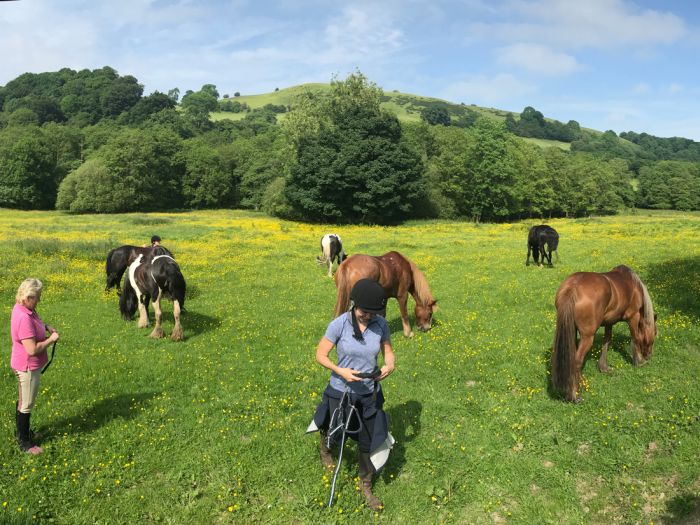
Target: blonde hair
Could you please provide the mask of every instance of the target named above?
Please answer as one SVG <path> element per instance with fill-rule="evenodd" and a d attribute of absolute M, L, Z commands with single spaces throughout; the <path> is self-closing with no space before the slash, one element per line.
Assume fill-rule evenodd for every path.
<path fill-rule="evenodd" d="M 21 303 L 28 297 L 38 297 L 41 295 L 43 288 L 43 283 L 39 279 L 33 278 L 26 278 L 20 285 L 17 291 L 16 298 L 16 302 Z"/>

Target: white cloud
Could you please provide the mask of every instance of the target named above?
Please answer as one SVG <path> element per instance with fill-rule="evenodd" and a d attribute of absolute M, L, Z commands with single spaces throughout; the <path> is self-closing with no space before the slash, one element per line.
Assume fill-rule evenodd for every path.
<path fill-rule="evenodd" d="M 593 48 L 611 49 L 620 46 L 638 46 L 645 47 L 676 42 L 688 33 L 684 20 L 671 13 L 652 10 L 643 10 L 621 0 L 588 0 L 584 2 L 576 2 L 568 0 L 540 0 L 532 1 L 514 0 L 503 11 L 519 15 L 515 22 L 477 23 L 471 27 L 472 33 L 488 39 L 498 39 L 504 41 L 525 41 L 542 43 L 564 49 Z"/>
<path fill-rule="evenodd" d="M 439 97 L 455 102 L 473 103 L 486 106 L 515 99 L 535 92 L 535 87 L 519 80 L 515 76 L 508 74 L 498 74 L 492 77 L 481 75 L 469 77 L 446 86 Z"/>
<path fill-rule="evenodd" d="M 633 86 L 632 91 L 634 94 L 641 95 L 649 94 L 651 91 L 651 87 L 648 83 L 644 82 L 640 82 Z"/>
<path fill-rule="evenodd" d="M 575 58 L 568 54 L 556 51 L 544 45 L 527 43 L 518 43 L 513 45 L 500 48 L 496 50 L 497 61 L 503 65 L 518 67 L 530 71 L 546 75 L 566 75 L 579 70 L 581 66 L 578 63 Z"/>
<path fill-rule="evenodd" d="M 667 91 L 671 94 L 677 94 L 683 91 L 684 87 L 680 84 L 676 83 L 672 83 L 667 86 Z"/>

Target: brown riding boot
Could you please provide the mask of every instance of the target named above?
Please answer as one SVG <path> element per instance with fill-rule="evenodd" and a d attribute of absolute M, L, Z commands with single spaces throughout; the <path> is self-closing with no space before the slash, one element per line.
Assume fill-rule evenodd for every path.
<path fill-rule="evenodd" d="M 327 445 L 326 439 L 327 437 L 326 432 L 319 432 L 320 436 L 320 442 L 319 453 L 322 466 L 326 469 L 331 470 L 335 465 L 331 450 Z"/>
<path fill-rule="evenodd" d="M 375 469 L 371 462 L 369 453 L 358 452 L 359 475 L 360 479 L 359 485 L 361 493 L 364 497 L 368 507 L 375 511 L 379 511 L 383 509 L 383 504 L 372 492 L 372 480 Z"/>

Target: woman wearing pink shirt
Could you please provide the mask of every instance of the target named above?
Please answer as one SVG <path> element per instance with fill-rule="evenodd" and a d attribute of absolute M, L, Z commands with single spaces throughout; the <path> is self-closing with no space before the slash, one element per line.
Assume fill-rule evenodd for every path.
<path fill-rule="evenodd" d="M 35 309 L 40 300 L 43 284 L 39 279 L 30 278 L 23 281 L 18 289 L 11 319 L 11 333 L 12 345 L 11 366 L 17 378 L 19 390 L 16 414 L 17 437 L 20 448 L 29 454 L 40 454 L 44 451 L 33 442 L 33 434 L 30 429 L 30 416 L 38 391 L 42 368 L 48 361 L 47 349 L 59 338 L 59 334 L 51 327 L 43 323 Z"/>

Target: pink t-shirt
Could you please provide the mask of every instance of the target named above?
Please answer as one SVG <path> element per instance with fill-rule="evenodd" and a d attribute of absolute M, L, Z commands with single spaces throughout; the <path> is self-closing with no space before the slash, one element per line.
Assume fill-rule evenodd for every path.
<path fill-rule="evenodd" d="M 35 370 L 44 366 L 48 361 L 48 356 L 47 352 L 32 356 L 28 354 L 21 342 L 24 339 L 34 338 L 37 343 L 47 339 L 45 325 L 36 312 L 29 309 L 20 303 L 16 303 L 13 309 L 11 317 L 11 333 L 12 345 L 11 366 L 14 370 L 23 371 Z"/>

